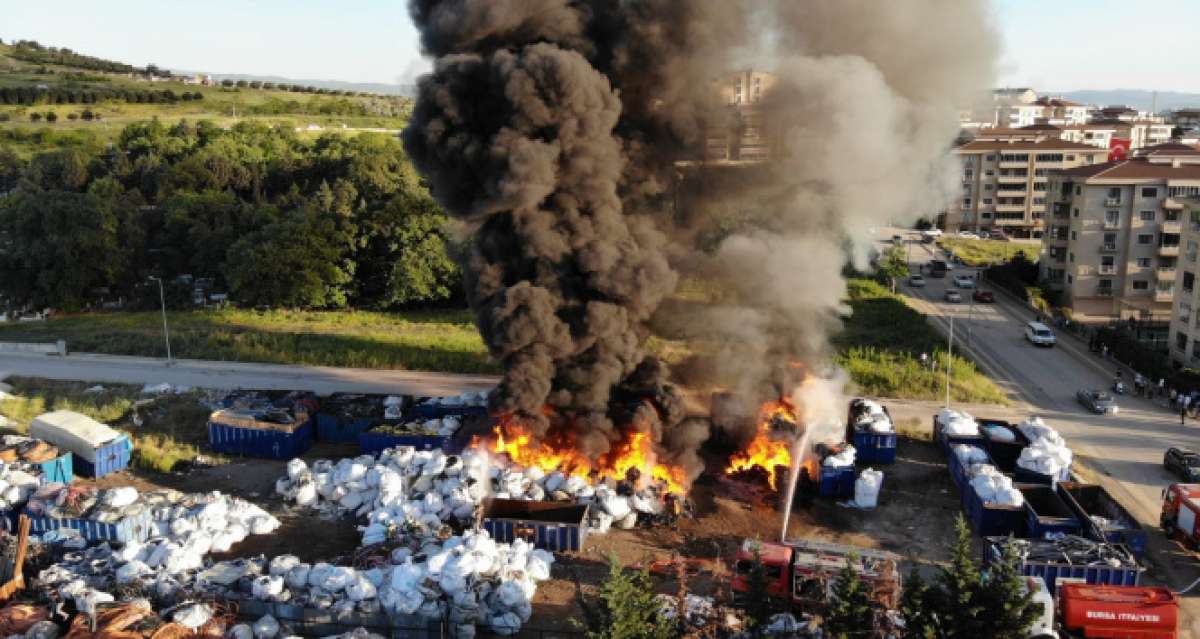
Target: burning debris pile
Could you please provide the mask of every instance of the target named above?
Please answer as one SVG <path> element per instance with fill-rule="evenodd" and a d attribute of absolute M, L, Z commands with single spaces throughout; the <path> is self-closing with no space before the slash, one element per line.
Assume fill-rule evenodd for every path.
<path fill-rule="evenodd" d="M 793 455 L 797 448 L 802 429 L 798 422 L 798 416 L 795 406 L 787 398 L 765 403 L 760 410 L 755 435 L 746 448 L 734 454 L 725 470 L 726 475 L 765 473 L 767 481 L 772 489 L 778 489 L 779 475 L 786 472 L 792 467 Z"/>

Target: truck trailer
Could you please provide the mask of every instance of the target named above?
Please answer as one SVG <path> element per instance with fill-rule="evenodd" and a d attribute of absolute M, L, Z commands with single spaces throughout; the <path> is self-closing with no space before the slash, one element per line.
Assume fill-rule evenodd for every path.
<path fill-rule="evenodd" d="M 768 595 L 779 603 L 804 609 L 820 609 L 824 604 L 828 590 L 851 556 L 855 558 L 851 566 L 872 588 L 873 600 L 885 609 L 894 609 L 899 605 L 901 582 L 897 567 L 899 558 L 892 553 L 866 548 L 805 540 L 792 540 L 781 543 L 770 543 L 746 539 L 737 555 L 732 585 L 736 597 L 742 598 L 750 592 L 750 576 L 753 569 L 756 549 L 766 574 Z"/>

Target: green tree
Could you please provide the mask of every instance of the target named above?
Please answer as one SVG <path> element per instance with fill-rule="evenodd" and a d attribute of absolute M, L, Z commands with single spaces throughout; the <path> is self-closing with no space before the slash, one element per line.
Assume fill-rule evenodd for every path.
<path fill-rule="evenodd" d="M 288 214 L 282 219 L 245 236 L 229 247 L 223 274 L 236 301 L 247 305 L 298 308 L 333 308 L 345 306 L 347 299 L 347 286 L 352 280 L 352 266 L 347 259 L 352 237 L 332 214 L 302 209 Z"/>
<path fill-rule="evenodd" d="M 598 602 L 582 602 L 589 613 L 589 625 L 587 633 L 588 639 L 671 639 L 679 635 L 678 628 L 661 614 L 661 607 L 656 598 L 647 567 L 635 572 L 624 570 L 617 557 L 609 555 L 609 575 L 600 586 Z"/>
<path fill-rule="evenodd" d="M 237 80 L 235 84 L 237 88 L 245 88 L 248 86 L 248 82 L 245 80 Z"/>
<path fill-rule="evenodd" d="M 25 169 L 25 164 L 12 148 L 0 147 L 0 194 L 6 193 L 16 188 L 20 177 Z"/>
<path fill-rule="evenodd" d="M 41 121 L 43 117 L 41 113 L 37 112 L 32 112 L 29 116 L 30 121 L 36 123 Z"/>
<path fill-rule="evenodd" d="M 852 553 L 846 556 L 846 565 L 839 571 L 831 593 L 825 623 L 825 627 L 832 639 L 846 639 L 857 636 L 873 636 L 875 625 L 875 614 L 870 587 L 853 566 L 858 563 L 858 557 Z"/>
<path fill-rule="evenodd" d="M 56 112 L 50 111 L 45 114 L 45 120 L 49 123 L 53 123 L 57 122 L 58 118 Z"/>
<path fill-rule="evenodd" d="M 955 539 L 951 545 L 951 557 L 948 565 L 942 568 L 939 578 L 939 600 L 934 608 L 940 612 L 940 624 L 943 635 L 949 639 L 974 639 L 983 635 L 989 622 L 981 595 L 982 584 L 980 572 L 972 551 L 971 531 L 960 512 L 955 521 Z"/>
<path fill-rule="evenodd" d="M 72 112 L 67 115 L 69 120 L 74 121 L 78 120 L 80 116 L 79 115 L 78 113 Z"/>
<path fill-rule="evenodd" d="M 235 86 L 234 85 L 234 81 L 230 79 L 223 79 L 225 80 L 221 80 L 221 86 L 226 88 Z"/>
<path fill-rule="evenodd" d="M 1025 579 L 1019 569 L 1019 554 L 1013 542 L 1010 538 L 1003 547 L 1001 557 L 991 563 L 982 589 L 981 601 L 987 611 L 988 623 L 980 639 L 1001 639 L 1026 636 L 1030 627 L 1042 612 L 1041 605 L 1033 601 L 1032 595 L 1025 585 Z"/>
<path fill-rule="evenodd" d="M 393 198 L 385 205 L 365 214 L 358 223 L 359 241 L 355 256 L 357 284 L 355 298 L 356 304 L 383 309 L 405 304 L 439 302 L 451 298 L 459 289 L 459 269 L 452 256 L 445 228 L 449 221 L 427 192 L 418 194 L 404 193 Z"/>
<path fill-rule="evenodd" d="M 902 247 L 893 245 L 888 248 L 878 261 L 877 265 L 876 274 L 882 283 L 889 285 L 894 291 L 896 280 L 908 276 L 910 272 L 906 252 Z"/>
<path fill-rule="evenodd" d="M 762 561 L 760 544 L 755 543 L 752 550 L 753 554 L 749 572 L 747 576 L 747 591 L 745 595 L 747 622 L 748 627 L 754 632 L 758 634 L 761 627 L 765 626 L 769 618 L 771 610 L 771 603 L 768 588 L 769 584 L 765 566 Z"/>
<path fill-rule="evenodd" d="M 913 560 L 911 570 L 904 584 L 900 608 L 905 624 L 905 639 L 937 639 L 939 614 L 936 607 L 938 602 L 938 592 L 921 577 L 917 565 Z"/>

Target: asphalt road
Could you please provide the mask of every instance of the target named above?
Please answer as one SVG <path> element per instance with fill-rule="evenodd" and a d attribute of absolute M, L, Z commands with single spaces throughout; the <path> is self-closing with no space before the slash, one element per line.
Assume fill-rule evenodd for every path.
<path fill-rule="evenodd" d="M 419 396 L 449 396 L 464 392 L 491 389 L 499 378 L 483 375 L 463 375 L 417 371 L 385 370 L 263 364 L 190 360 L 176 360 L 168 367 L 163 359 L 84 354 L 75 354 L 64 357 L 30 354 L 0 353 L 0 381 L 10 375 L 40 377 L 53 379 L 138 384 L 156 384 L 166 382 L 172 385 L 221 389 L 253 388 L 258 389 L 310 390 L 319 394 L 338 392 L 362 392 L 408 394 Z"/>
<path fill-rule="evenodd" d="M 1162 454 L 1169 446 L 1182 445 L 1200 448 L 1200 422 L 1189 418 L 1181 426 L 1179 414 L 1153 401 L 1127 395 L 1117 397 L 1120 410 L 1117 415 L 1094 415 L 1077 402 L 1074 395 L 1080 388 L 1110 389 L 1118 366 L 1088 351 L 1086 342 L 1057 331 L 1058 343 L 1054 348 L 1035 347 L 1024 338 L 1024 323 L 1035 318 L 1033 311 L 1016 299 L 983 283 L 983 288 L 995 291 L 996 304 L 970 304 L 970 290 L 962 290 L 963 303 L 944 302 L 944 291 L 954 287 L 953 275 L 975 271 L 958 265 L 944 280 L 926 277 L 928 285 L 920 289 L 901 284 L 900 288 L 945 334 L 953 317 L 955 352 L 965 349 L 1015 402 L 1018 411 L 1038 415 L 1061 432 L 1081 462 L 1096 472 L 1098 480 L 1156 535 L 1163 487 L 1179 480 L 1162 468 Z M 1172 553 L 1169 559 L 1175 567 L 1184 560 L 1192 566 L 1165 577 L 1171 587 L 1182 588 L 1199 575 L 1194 556 Z M 933 257 L 933 246 L 913 241 L 909 250 L 912 270 Z M 1124 378 L 1132 391 L 1132 374 L 1126 369 Z"/>

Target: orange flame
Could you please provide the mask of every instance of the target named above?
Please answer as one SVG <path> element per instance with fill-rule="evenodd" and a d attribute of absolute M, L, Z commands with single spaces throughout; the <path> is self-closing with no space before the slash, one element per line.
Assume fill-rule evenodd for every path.
<path fill-rule="evenodd" d="M 649 434 L 645 432 L 632 432 L 596 462 L 581 453 L 568 441 L 557 443 L 535 440 L 528 427 L 511 416 L 502 416 L 493 430 L 496 439 L 489 443 L 474 441 L 473 446 L 482 446 L 494 453 L 506 454 L 515 464 L 526 467 L 536 467 L 547 473 L 558 471 L 570 476 L 587 477 L 593 473 L 623 480 L 630 469 L 637 469 L 642 475 L 665 483 L 669 492 L 679 494 L 686 493 L 687 477 L 682 467 L 658 463 Z"/>
<path fill-rule="evenodd" d="M 788 424 L 797 424 L 795 407 L 786 399 L 767 402 L 760 408 L 756 434 L 746 449 L 734 454 L 725 470 L 726 475 L 749 470 L 756 467 L 766 471 L 771 488 L 776 490 L 776 477 L 775 468 L 779 466 L 790 467 L 791 461 L 790 441 L 774 438 L 772 432 L 779 419 Z"/>

